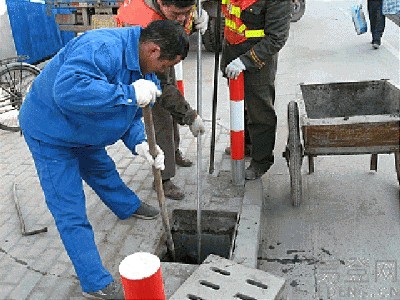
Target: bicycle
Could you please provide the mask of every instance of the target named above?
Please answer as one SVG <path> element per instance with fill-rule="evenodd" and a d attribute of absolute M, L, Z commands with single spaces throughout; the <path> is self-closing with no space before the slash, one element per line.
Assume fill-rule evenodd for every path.
<path fill-rule="evenodd" d="M 40 73 L 40 69 L 30 64 L 23 62 L 30 57 L 21 54 L 20 56 L 13 57 L 0 60 L 0 129 L 16 132 L 20 130 L 18 119 L 19 110 L 26 95 L 29 91 L 33 81 Z"/>

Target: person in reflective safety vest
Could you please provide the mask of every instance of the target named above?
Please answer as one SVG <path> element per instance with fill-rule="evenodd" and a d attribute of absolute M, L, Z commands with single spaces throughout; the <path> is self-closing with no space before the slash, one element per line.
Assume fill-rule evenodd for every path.
<path fill-rule="evenodd" d="M 275 95 L 275 79 L 277 67 L 278 52 L 282 49 L 288 37 L 289 33 L 291 14 L 291 0 L 222 0 L 222 9 L 225 19 L 224 38 L 221 62 L 221 69 L 225 76 L 229 78 L 236 78 L 240 73 L 244 72 L 245 115 L 246 119 L 245 134 L 246 148 L 251 147 L 251 162 L 245 173 L 245 178 L 250 181 L 260 177 L 272 166 L 274 159 L 273 153 L 275 142 L 277 117 L 274 109 Z"/>

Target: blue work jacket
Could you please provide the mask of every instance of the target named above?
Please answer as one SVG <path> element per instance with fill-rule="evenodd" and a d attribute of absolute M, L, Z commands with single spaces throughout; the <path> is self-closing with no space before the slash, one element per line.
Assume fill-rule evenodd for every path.
<path fill-rule="evenodd" d="M 142 110 L 136 105 L 136 97 L 132 82 L 142 78 L 153 81 L 160 88 L 159 81 L 154 73 L 143 75 L 139 65 L 139 39 L 141 31 L 141 27 L 128 27 L 126 28 L 91 30 L 72 40 L 52 58 L 34 82 L 31 89 L 22 105 L 19 116 L 20 125 L 24 133 L 49 144 L 68 147 L 97 146 L 103 147 L 112 144 L 121 139 L 130 150 L 134 152 L 134 146 L 146 139 L 142 119 Z"/>

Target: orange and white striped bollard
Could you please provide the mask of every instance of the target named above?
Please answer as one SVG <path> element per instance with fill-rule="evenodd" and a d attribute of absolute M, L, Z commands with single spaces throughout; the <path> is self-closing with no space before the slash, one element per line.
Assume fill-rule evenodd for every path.
<path fill-rule="evenodd" d="M 119 271 L 124 292 L 124 296 L 125 300 L 141 300 L 145 299 L 160 300 L 164 300 L 166 299 L 161 269 L 161 264 L 159 258 L 151 253 L 143 252 L 137 252 L 124 258 L 119 266 Z"/>
<path fill-rule="evenodd" d="M 229 79 L 230 101 L 230 136 L 231 158 L 231 165 L 232 181 L 233 185 L 239 186 L 244 185 L 245 179 L 244 142 L 244 75 L 242 71 L 236 79 Z"/>
<path fill-rule="evenodd" d="M 180 62 L 174 66 L 176 79 L 178 91 L 179 90 L 183 96 L 185 95 L 184 90 L 183 73 L 183 66 L 182 61 Z"/>

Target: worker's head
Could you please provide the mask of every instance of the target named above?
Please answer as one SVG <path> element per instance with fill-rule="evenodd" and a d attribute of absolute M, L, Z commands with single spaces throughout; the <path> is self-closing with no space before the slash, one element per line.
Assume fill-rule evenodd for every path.
<path fill-rule="evenodd" d="M 191 12 L 193 9 L 195 4 L 195 0 L 156 0 L 158 5 L 159 5 L 161 11 L 168 20 L 171 20 L 179 22 L 183 26 L 190 16 Z"/>
<path fill-rule="evenodd" d="M 180 26 L 177 22 L 165 20 L 152 21 L 146 28 L 141 31 L 139 50 L 139 55 L 141 71 L 145 74 L 153 72 L 160 73 L 164 73 L 166 69 L 173 66 L 183 60 L 187 55 L 189 47 L 189 39 L 182 26 Z"/>

